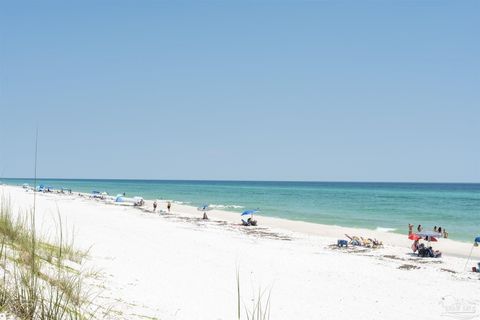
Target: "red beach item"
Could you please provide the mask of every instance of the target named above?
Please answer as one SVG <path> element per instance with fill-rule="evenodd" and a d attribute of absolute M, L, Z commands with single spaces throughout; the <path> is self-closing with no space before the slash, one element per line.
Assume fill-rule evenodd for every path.
<path fill-rule="evenodd" d="M 413 233 L 411 234 L 407 237 L 411 240 L 415 240 L 414 241 L 419 239 L 421 238 L 417 235 Z"/>

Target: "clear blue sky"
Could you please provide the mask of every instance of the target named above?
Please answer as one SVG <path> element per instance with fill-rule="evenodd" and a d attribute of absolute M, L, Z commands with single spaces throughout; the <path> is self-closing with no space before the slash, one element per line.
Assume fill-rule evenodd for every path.
<path fill-rule="evenodd" d="M 396 181 L 480 181 L 480 1 L 191 1 L 0 1 L 0 174 L 7 177 L 32 177 L 35 127 L 39 127 L 39 176 L 46 177 L 92 178 L 205 179 Z"/>

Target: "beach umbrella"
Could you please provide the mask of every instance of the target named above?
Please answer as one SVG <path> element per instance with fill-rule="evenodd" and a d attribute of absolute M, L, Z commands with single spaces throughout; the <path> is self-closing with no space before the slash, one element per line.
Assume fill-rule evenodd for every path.
<path fill-rule="evenodd" d="M 205 204 L 197 208 L 198 211 L 202 211 L 203 213 L 203 219 L 208 219 L 208 217 L 206 213 L 206 212 L 211 210 L 213 209 L 209 204 Z"/>
<path fill-rule="evenodd" d="M 205 204 L 197 208 L 198 211 L 204 211 L 202 212 L 208 211 L 213 209 L 209 204 Z"/>
<path fill-rule="evenodd" d="M 415 234 L 422 238 L 424 238 L 433 237 L 438 238 L 442 236 L 442 234 L 434 231 L 423 231 L 419 232 L 416 232 Z"/>
<path fill-rule="evenodd" d="M 411 234 L 407 237 L 411 240 L 415 240 L 413 241 L 418 240 L 421 238 L 421 237 L 413 233 Z"/>
<path fill-rule="evenodd" d="M 431 242 L 435 242 L 439 241 L 436 239 L 439 237 L 441 237 L 441 233 L 436 232 L 432 231 L 420 231 L 422 232 L 417 232 L 409 236 L 409 239 L 417 241 L 417 240 L 424 239 L 429 243 Z"/>
<path fill-rule="evenodd" d="M 252 215 L 260 211 L 258 210 L 244 210 L 246 211 L 242 212 L 241 216 L 250 215 Z"/>
<path fill-rule="evenodd" d="M 464 271 L 465 271 L 468 264 L 471 258 L 471 257 L 473 250 L 474 247 L 479 245 L 480 241 L 480 236 L 477 236 L 474 240 L 474 242 L 471 249 L 469 256 L 464 267 Z"/>
<path fill-rule="evenodd" d="M 260 211 L 258 210 L 245 210 L 241 215 L 241 220 L 245 223 L 247 223 L 248 219 L 247 217 L 248 217 L 253 219 L 253 214 L 254 214 Z"/>

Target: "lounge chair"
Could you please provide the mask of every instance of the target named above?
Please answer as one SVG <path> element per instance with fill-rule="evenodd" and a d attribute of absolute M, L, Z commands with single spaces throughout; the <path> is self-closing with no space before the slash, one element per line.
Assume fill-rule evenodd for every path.
<path fill-rule="evenodd" d="M 366 239 L 362 237 L 361 238 L 361 239 L 363 243 L 363 245 L 364 247 L 373 248 L 373 241 L 370 240 L 372 239 Z"/>
<path fill-rule="evenodd" d="M 384 247 L 383 246 L 383 242 L 378 240 L 374 238 L 372 241 L 372 239 L 368 239 L 371 240 L 374 248 Z"/>
<path fill-rule="evenodd" d="M 345 235 L 349 240 L 350 238 L 350 244 L 354 246 L 363 246 L 363 242 L 362 241 L 359 237 L 355 236 L 351 237 L 349 235 L 345 234 Z"/>

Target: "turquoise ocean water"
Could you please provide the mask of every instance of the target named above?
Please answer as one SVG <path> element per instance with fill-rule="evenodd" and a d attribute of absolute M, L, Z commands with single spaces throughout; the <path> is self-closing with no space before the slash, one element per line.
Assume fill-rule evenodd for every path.
<path fill-rule="evenodd" d="M 427 229 L 432 229 L 434 225 L 446 228 L 452 239 L 471 242 L 475 236 L 480 235 L 480 184 L 436 184 L 414 183 L 359 183 L 337 182 L 306 182 L 194 181 L 140 180 L 111 180 L 39 179 L 37 183 L 58 189 L 62 187 L 81 192 L 105 191 L 113 195 L 126 192 L 127 196 L 141 196 L 147 199 L 168 199 L 196 206 L 208 203 L 221 209 L 238 212 L 248 209 L 260 208 L 262 215 L 326 224 L 373 229 L 388 228 L 395 232 L 406 233 L 408 223 L 421 224 Z M 2 179 L 3 183 L 14 185 L 33 184 L 32 179 Z"/>

